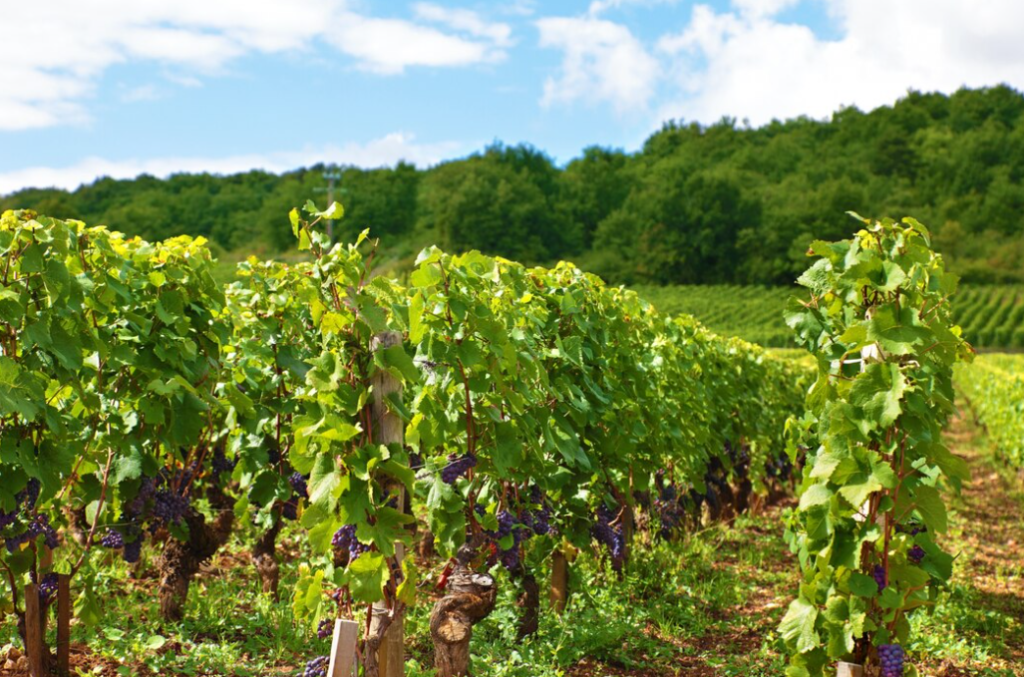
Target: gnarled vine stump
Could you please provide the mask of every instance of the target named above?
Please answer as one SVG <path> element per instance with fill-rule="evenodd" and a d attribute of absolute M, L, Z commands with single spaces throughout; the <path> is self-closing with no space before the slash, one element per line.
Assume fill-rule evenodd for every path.
<path fill-rule="evenodd" d="M 449 578 L 447 595 L 435 604 L 430 617 L 430 631 L 435 650 L 435 665 L 438 677 L 464 677 L 469 675 L 470 643 L 473 626 L 490 614 L 495 605 L 497 593 L 496 581 L 490 575 L 475 573 L 460 561 Z"/>
<path fill-rule="evenodd" d="M 191 580 L 199 570 L 202 563 L 211 558 L 228 539 L 232 530 L 234 515 L 229 501 L 219 489 L 212 489 L 207 493 L 212 506 L 220 511 L 211 523 L 207 523 L 205 515 L 190 507 L 185 518 L 190 533 L 187 542 L 172 538 L 168 540 L 159 563 L 161 577 L 159 590 L 160 614 L 165 621 L 177 621 L 183 618 L 185 604 Z"/>
<path fill-rule="evenodd" d="M 276 554 L 276 540 L 282 527 L 282 522 L 278 521 L 258 538 L 252 549 L 253 562 L 261 582 L 263 592 L 271 594 L 276 602 L 279 598 L 279 581 L 280 577 L 279 566 Z"/>

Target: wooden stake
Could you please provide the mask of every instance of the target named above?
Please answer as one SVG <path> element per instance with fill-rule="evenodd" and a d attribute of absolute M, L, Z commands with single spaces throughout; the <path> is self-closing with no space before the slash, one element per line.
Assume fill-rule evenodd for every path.
<path fill-rule="evenodd" d="M 552 564 L 550 594 L 550 602 L 555 611 L 560 614 L 565 610 L 568 597 L 568 563 L 564 553 L 560 549 L 556 549 L 552 554 Z"/>
<path fill-rule="evenodd" d="M 402 383 L 388 371 L 381 369 L 375 375 L 372 381 L 371 419 L 373 428 L 373 442 L 377 444 L 400 445 L 404 444 L 404 425 L 400 417 L 389 406 L 387 400 L 388 395 L 396 394 L 400 396 L 402 389 Z M 383 677 L 404 677 L 404 622 L 400 613 L 392 620 L 385 633 L 378 652 L 379 674 Z M 371 350 L 376 352 L 402 345 L 403 337 L 400 332 L 389 331 L 376 335 L 371 342 Z M 398 482 L 388 488 L 397 499 L 398 510 L 403 510 L 405 503 L 405 487 Z M 390 611 L 382 601 L 374 604 L 371 632 L 377 631 L 376 619 Z M 396 542 L 396 560 L 400 566 L 404 558 L 404 545 Z"/>
<path fill-rule="evenodd" d="M 349 620 L 336 619 L 335 623 L 327 677 L 356 677 L 358 669 L 357 656 L 356 652 L 360 627 L 359 623 Z"/>
<path fill-rule="evenodd" d="M 58 674 L 62 677 L 67 677 L 70 673 L 70 625 L 71 609 L 70 586 L 70 576 L 66 574 L 58 574 L 57 607 L 57 644 L 56 642 Z"/>
<path fill-rule="evenodd" d="M 863 677 L 864 671 L 861 665 L 845 662 L 838 662 L 837 667 L 837 677 Z"/>
<path fill-rule="evenodd" d="M 31 677 L 46 677 L 44 656 L 43 631 L 38 586 L 34 584 L 27 584 L 24 591 L 25 605 L 26 647 Z"/>

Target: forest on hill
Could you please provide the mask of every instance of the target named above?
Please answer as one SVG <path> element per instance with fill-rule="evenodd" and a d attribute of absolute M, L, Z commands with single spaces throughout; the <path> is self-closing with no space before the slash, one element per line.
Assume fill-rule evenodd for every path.
<path fill-rule="evenodd" d="M 752 129 L 729 118 L 709 126 L 669 121 L 634 153 L 593 146 L 562 168 L 533 146 L 494 144 L 479 153 L 422 170 L 406 163 L 383 169 L 344 168 L 337 195 L 347 211 L 335 237 L 347 238 L 366 228 L 381 239 L 387 259 L 402 265 L 421 245 L 435 243 L 452 251 L 474 249 L 536 264 L 568 259 L 615 282 L 631 284 L 789 284 L 806 266 L 805 251 L 813 239 L 837 239 L 850 231 L 849 209 L 867 216 L 915 216 L 930 227 L 951 268 L 972 283 L 1023 282 L 1024 274 L 1024 95 L 1008 86 L 943 93 L 910 92 L 893 105 L 867 112 L 845 107 L 826 121 L 799 118 Z M 277 175 L 257 170 L 234 175 L 180 174 L 164 179 L 144 175 L 132 180 L 102 179 L 73 191 L 32 187 L 0 198 L 0 209 L 31 208 L 53 216 L 81 219 L 154 240 L 182 233 L 206 236 L 226 251 L 272 253 L 291 244 L 287 211 L 311 198 L 323 202 L 323 165 Z"/>

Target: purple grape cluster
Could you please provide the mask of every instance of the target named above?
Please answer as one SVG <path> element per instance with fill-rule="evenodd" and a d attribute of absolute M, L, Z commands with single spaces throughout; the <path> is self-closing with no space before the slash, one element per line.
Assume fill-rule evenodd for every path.
<path fill-rule="evenodd" d="M 919 545 L 915 544 L 908 553 L 908 559 L 915 564 L 920 564 L 925 557 L 926 553 L 923 548 Z"/>
<path fill-rule="evenodd" d="M 16 495 L 16 501 L 24 506 L 27 512 L 35 508 L 41 488 L 41 484 L 39 480 L 35 478 L 30 478 L 27 483 L 26 487 Z"/>
<path fill-rule="evenodd" d="M 180 523 L 190 508 L 190 499 L 173 489 L 161 489 L 155 493 L 152 514 L 158 519 L 169 525 L 176 525 Z"/>
<path fill-rule="evenodd" d="M 356 536 L 356 529 L 355 525 L 345 525 L 336 531 L 332 539 L 332 546 L 337 550 L 348 551 L 350 562 L 356 559 L 364 552 L 368 551 L 369 547 L 359 542 Z"/>
<path fill-rule="evenodd" d="M 55 573 L 48 573 L 43 578 L 38 587 L 38 592 L 40 599 L 40 603 L 44 605 L 48 603 L 57 592 L 58 584 L 58 575 Z"/>
<path fill-rule="evenodd" d="M 872 575 L 878 587 L 879 592 L 883 591 L 888 585 L 886 569 L 881 565 L 875 565 L 872 572 Z"/>
<path fill-rule="evenodd" d="M 320 639 L 325 639 L 329 637 L 333 634 L 334 621 L 330 619 L 325 619 L 320 621 L 317 628 L 317 637 Z"/>
<path fill-rule="evenodd" d="M 308 484 L 307 486 L 308 477 L 296 471 L 291 474 L 288 479 L 289 483 L 298 496 L 308 499 Z"/>
<path fill-rule="evenodd" d="M 126 563 L 133 564 L 139 561 L 141 554 L 141 550 L 143 542 L 143 538 L 141 536 L 132 542 L 125 543 L 122 553 L 122 557 Z"/>
<path fill-rule="evenodd" d="M 125 546 L 123 535 L 117 530 L 108 527 L 105 534 L 101 539 L 100 543 L 103 547 L 111 549 L 119 549 Z"/>
<path fill-rule="evenodd" d="M 237 459 L 228 459 L 222 447 L 217 447 L 211 461 L 212 470 L 215 476 L 219 477 L 222 473 L 226 473 L 230 474 L 234 469 L 237 463 Z"/>
<path fill-rule="evenodd" d="M 307 662 L 303 673 L 303 677 L 326 677 L 327 672 L 329 665 L 329 656 L 319 656 Z"/>
<path fill-rule="evenodd" d="M 283 503 L 281 513 L 283 518 L 287 520 L 296 520 L 298 509 L 297 503 L 294 499 Z"/>
<path fill-rule="evenodd" d="M 448 455 L 447 459 L 448 463 L 442 470 L 441 475 L 442 481 L 450 485 L 454 483 L 458 478 L 467 474 L 469 470 L 477 465 L 477 458 L 473 455 L 468 453 L 460 457 L 455 454 Z"/>
<path fill-rule="evenodd" d="M 5 545 L 9 553 L 13 554 L 20 549 L 23 544 L 39 536 L 43 536 L 46 546 L 51 549 L 55 549 L 59 546 L 59 542 L 56 530 L 50 525 L 48 516 L 44 514 L 38 514 L 29 523 L 27 528 L 19 534 L 5 538 Z"/>
<path fill-rule="evenodd" d="M 624 560 L 624 551 L 625 543 L 620 524 L 617 528 L 610 525 L 617 513 L 602 504 L 598 509 L 595 516 L 595 523 L 591 530 L 591 535 L 596 540 L 610 549 L 613 567 L 617 571 L 621 570 Z"/>
<path fill-rule="evenodd" d="M 268 460 L 270 465 L 276 465 L 280 462 L 280 458 L 281 458 L 279 449 L 275 448 L 270 448 L 268 451 Z"/>
<path fill-rule="evenodd" d="M 904 670 L 905 653 L 901 645 L 895 644 L 887 644 L 878 646 L 878 654 L 882 670 L 881 677 L 902 677 Z"/>

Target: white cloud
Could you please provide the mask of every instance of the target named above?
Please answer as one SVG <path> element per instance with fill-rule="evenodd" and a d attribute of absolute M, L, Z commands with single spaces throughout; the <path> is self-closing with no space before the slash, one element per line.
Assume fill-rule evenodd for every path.
<path fill-rule="evenodd" d="M 307 49 L 314 41 L 323 41 L 355 59 L 360 68 L 390 75 L 413 66 L 460 66 L 500 60 L 505 56 L 502 48 L 510 44 L 510 30 L 503 24 L 488 23 L 472 12 L 447 9 L 428 20 L 440 22 L 453 33 L 404 19 L 370 17 L 349 8 L 347 0 L 296 0 L 256 3 L 243 0 L 45 0 L 41 2 L 0 2 L 0 26 L 4 27 L 4 55 L 0 62 L 0 130 L 17 130 L 80 122 L 89 118 L 88 103 L 100 75 L 113 65 L 146 60 L 158 62 L 182 81 L 194 82 L 197 75 L 221 73 L 232 60 L 249 53 L 272 53 Z"/>
<path fill-rule="evenodd" d="M 564 50 L 564 57 L 558 74 L 545 80 L 542 106 L 583 100 L 593 102 L 608 101 L 619 112 L 646 107 L 653 93 L 660 69 L 659 64 L 625 26 L 610 21 L 588 17 L 546 18 L 536 21 L 540 34 L 540 46 Z"/>
<path fill-rule="evenodd" d="M 984 86 L 1005 82 L 1024 87 L 1024 41 L 1020 37 L 1020 26 L 1024 25 L 1024 5 L 1015 0 L 989 0 L 983 4 L 962 0 L 827 0 L 829 13 L 837 22 L 841 36 L 834 40 L 819 39 L 809 27 L 773 20 L 774 14 L 794 4 L 789 0 L 733 0 L 734 11 L 718 12 L 706 5 L 696 6 L 685 29 L 660 39 L 657 51 L 671 59 L 680 97 L 660 108 L 657 121 L 678 117 L 710 123 L 724 116 L 749 119 L 754 125 L 804 114 L 823 119 L 845 104 L 870 109 L 893 102 L 909 89 L 951 92 L 962 86 Z"/>
<path fill-rule="evenodd" d="M 477 13 L 469 10 L 448 8 L 433 3 L 421 2 L 414 5 L 414 10 L 417 17 L 424 20 L 440 23 L 458 31 L 463 31 L 478 38 L 485 38 L 498 47 L 506 47 L 511 46 L 511 27 L 505 23 L 484 21 Z"/>
<path fill-rule="evenodd" d="M 282 172 L 323 162 L 368 167 L 391 166 L 402 160 L 421 166 L 428 166 L 464 151 L 464 146 L 456 141 L 425 144 L 417 143 L 411 134 L 396 132 L 363 144 L 353 143 L 277 153 L 237 155 L 226 157 L 204 157 L 190 156 L 143 159 L 133 158 L 118 160 L 90 157 L 68 166 L 60 167 L 39 166 L 0 173 L 0 196 L 27 187 L 58 187 L 70 190 L 104 176 L 115 178 L 133 178 L 141 174 L 164 177 L 181 172 L 205 172 L 225 174 L 261 169 L 274 172 Z"/>
<path fill-rule="evenodd" d="M 593 17 L 611 10 L 615 10 L 628 5 L 643 5 L 648 6 L 662 4 L 675 4 L 679 0 L 593 0 L 588 7 L 587 13 Z"/>
<path fill-rule="evenodd" d="M 369 18 L 348 12 L 337 21 L 335 28 L 325 36 L 326 40 L 338 49 L 358 59 L 363 70 L 385 74 L 396 74 L 411 66 L 463 66 L 478 63 L 492 63 L 506 58 L 502 46 L 491 38 L 483 40 L 448 34 L 434 28 L 398 19 Z"/>

